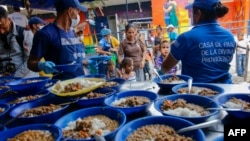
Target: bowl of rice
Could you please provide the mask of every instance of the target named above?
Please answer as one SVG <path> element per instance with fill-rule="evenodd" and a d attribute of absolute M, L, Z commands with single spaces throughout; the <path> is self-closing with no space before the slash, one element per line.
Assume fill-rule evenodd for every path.
<path fill-rule="evenodd" d="M 175 140 L 196 141 L 205 141 L 205 136 L 202 130 L 200 129 L 187 132 L 179 134 L 176 131 L 182 128 L 194 125 L 193 123 L 183 119 L 175 117 L 165 116 L 148 116 L 131 121 L 124 125 L 118 132 L 115 137 L 115 141 L 142 141 L 161 140 L 159 141 L 168 140 Z"/>
<path fill-rule="evenodd" d="M 79 140 L 84 141 L 95 141 L 94 135 L 95 136 L 100 136 L 104 137 L 106 141 L 111 141 L 114 137 L 118 130 L 125 124 L 126 120 L 126 115 L 120 110 L 112 108 L 106 107 L 93 107 L 89 108 L 86 108 L 75 111 L 67 114 L 62 117 L 55 122 L 55 125 L 61 128 L 63 133 L 63 139 L 65 139 L 68 141 L 75 141 Z"/>
<path fill-rule="evenodd" d="M 187 83 L 188 81 L 188 79 L 192 79 L 192 77 L 185 75 L 178 75 L 166 74 L 164 75 L 160 75 L 161 79 L 159 77 L 155 77 L 153 80 L 159 87 L 161 89 L 167 90 L 171 90 L 173 86 L 175 86 L 179 84 Z"/>
<path fill-rule="evenodd" d="M 31 124 L 29 125 L 28 125 L 16 127 L 0 132 L 0 136 L 2 141 L 39 141 L 60 141 L 61 137 L 62 137 L 62 133 L 59 127 L 49 124 Z"/>
<path fill-rule="evenodd" d="M 194 123 L 198 123 L 205 122 L 209 118 L 219 113 L 219 111 L 217 110 L 207 110 L 207 108 L 219 108 L 220 106 L 213 99 L 206 97 L 198 95 L 183 94 L 180 94 L 176 95 L 170 95 L 162 97 L 154 101 L 154 105 L 155 109 L 161 113 L 166 116 L 173 116 L 185 119 L 190 121 Z"/>
<path fill-rule="evenodd" d="M 234 109 L 243 109 L 241 110 L 227 110 L 228 115 L 241 119 L 245 119 L 250 118 L 250 96 L 249 94 L 241 93 L 232 93 L 228 94 L 222 94 L 215 97 L 215 101 L 225 108 Z"/>
<path fill-rule="evenodd" d="M 75 99 L 78 99 L 76 104 L 82 107 L 97 106 L 99 106 L 104 105 L 104 101 L 105 97 L 110 96 L 108 95 L 112 95 L 116 93 L 116 90 L 109 88 L 98 88 L 100 89 L 96 89 L 88 93 L 81 96 L 82 97 L 78 97 Z"/>
<path fill-rule="evenodd" d="M 105 88 L 105 87 L 114 89 L 118 92 L 119 92 L 121 88 L 126 81 L 125 79 L 119 78 L 115 78 L 107 80 L 103 86 L 101 86 L 101 88 Z"/>
<path fill-rule="evenodd" d="M 14 122 L 17 122 L 17 124 L 21 124 L 40 123 L 53 123 L 60 117 L 66 113 L 66 109 L 70 106 L 67 104 L 61 104 L 69 102 L 69 100 L 58 97 L 51 97 L 49 98 L 45 98 L 40 100 L 34 101 L 29 102 L 21 104 L 18 105 L 13 107 L 10 111 L 9 115 L 13 118 L 17 118 L 18 119 Z"/>
<path fill-rule="evenodd" d="M 193 83 L 192 86 L 191 91 L 192 92 L 188 93 L 188 84 L 179 84 L 173 87 L 172 86 L 172 91 L 177 94 L 194 94 L 204 96 L 210 97 L 211 98 L 217 95 L 224 93 L 224 89 L 221 87 L 213 84 L 203 83 Z"/>
<path fill-rule="evenodd" d="M 123 91 L 110 96 L 106 97 L 104 101 L 105 105 L 110 107 L 122 110 L 126 115 L 133 115 L 142 113 L 146 113 L 153 102 L 158 96 L 156 93 L 150 91 L 142 90 L 129 90 L 127 91 Z"/>

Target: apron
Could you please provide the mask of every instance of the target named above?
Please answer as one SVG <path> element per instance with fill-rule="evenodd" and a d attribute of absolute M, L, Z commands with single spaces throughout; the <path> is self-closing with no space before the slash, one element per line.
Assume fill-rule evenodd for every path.
<path fill-rule="evenodd" d="M 56 75 L 52 78 L 55 79 L 65 80 L 74 78 L 78 76 L 84 75 L 83 64 L 82 66 L 82 61 L 85 57 L 85 53 L 83 44 L 82 43 L 79 39 L 74 36 L 76 35 L 71 36 L 70 34 L 71 33 L 65 33 L 65 35 L 61 35 L 63 34 L 58 27 L 54 24 L 55 28 L 60 40 L 61 51 L 59 56 L 60 60 L 59 64 L 69 64 L 73 62 L 74 62 L 77 64 L 79 64 L 75 72 L 59 72 L 59 74 L 53 74 Z M 73 30 L 68 32 L 72 32 L 71 34 L 74 34 Z"/>

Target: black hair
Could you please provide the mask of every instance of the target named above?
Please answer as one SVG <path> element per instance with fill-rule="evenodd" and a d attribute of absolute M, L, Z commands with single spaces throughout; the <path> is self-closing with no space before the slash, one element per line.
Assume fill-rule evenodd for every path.
<path fill-rule="evenodd" d="M 0 8 L 0 19 L 3 18 L 7 18 L 8 17 L 8 13 L 5 8 L 4 9 L 1 5 Z"/>
<path fill-rule="evenodd" d="M 126 32 L 131 28 L 137 29 L 137 27 L 132 23 L 130 23 L 126 25 L 125 30 Z"/>
<path fill-rule="evenodd" d="M 115 65 L 113 61 L 111 60 L 110 59 L 107 63 L 107 66 L 114 66 Z"/>
<path fill-rule="evenodd" d="M 125 58 L 123 59 L 120 67 L 123 68 L 124 68 L 129 65 L 129 66 L 132 65 L 133 61 L 132 59 L 127 57 L 128 58 Z"/>
<path fill-rule="evenodd" d="M 162 28 L 161 25 L 159 25 L 155 28 L 161 30 L 162 32 Z"/>
<path fill-rule="evenodd" d="M 213 11 L 201 8 L 194 6 L 193 8 L 193 12 L 196 13 L 199 9 L 202 12 L 203 16 L 203 20 L 212 20 L 223 17 L 224 16 L 229 12 L 229 8 L 224 5 L 220 2 L 218 2 L 214 4 L 213 7 L 214 10 Z"/>
<path fill-rule="evenodd" d="M 159 49 L 161 49 L 162 45 L 162 44 L 166 43 L 170 43 L 168 42 L 170 41 L 164 40 L 162 41 L 161 41 L 159 45 Z M 170 44 L 169 45 L 170 47 Z"/>

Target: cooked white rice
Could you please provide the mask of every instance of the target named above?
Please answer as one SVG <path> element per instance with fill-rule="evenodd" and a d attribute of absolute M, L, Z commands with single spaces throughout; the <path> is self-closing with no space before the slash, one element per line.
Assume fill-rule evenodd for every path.
<path fill-rule="evenodd" d="M 235 103 L 230 101 L 227 102 L 223 105 L 229 108 L 236 109 L 243 109 L 243 106 L 240 104 Z"/>
<path fill-rule="evenodd" d="M 189 108 L 183 108 L 179 107 L 175 109 L 164 110 L 163 112 L 167 114 L 178 116 L 195 117 L 200 117 L 201 115 L 201 114 L 194 110 L 190 110 Z"/>

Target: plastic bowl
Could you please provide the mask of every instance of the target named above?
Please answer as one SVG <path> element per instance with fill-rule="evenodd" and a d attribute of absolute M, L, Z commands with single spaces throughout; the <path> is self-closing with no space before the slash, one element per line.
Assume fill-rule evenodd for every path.
<path fill-rule="evenodd" d="M 78 104 L 78 105 L 83 107 L 96 106 L 100 106 L 104 104 L 104 100 L 107 96 L 112 95 L 116 93 L 116 90 L 109 88 L 100 88 L 95 90 L 92 92 L 103 93 L 101 94 L 106 94 L 106 96 L 96 98 L 86 99 L 79 99 L 76 104 Z"/>
<path fill-rule="evenodd" d="M 32 130 L 43 130 L 50 131 L 52 133 L 52 137 L 53 136 L 55 141 L 60 141 L 61 137 L 62 137 L 62 133 L 59 127 L 55 126 L 56 125 L 44 124 L 31 124 L 29 125 L 21 126 L 13 128 L 0 132 L 0 134 L 1 140 L 6 141 L 8 140 L 6 139 L 12 138 L 21 133 L 25 131 Z"/>
<path fill-rule="evenodd" d="M 192 86 L 198 87 L 212 89 L 210 90 L 216 91 L 219 93 L 215 95 L 213 95 L 207 96 L 211 98 L 217 95 L 224 93 L 225 90 L 221 87 L 216 85 L 205 83 L 193 83 Z M 172 87 L 172 91 L 177 94 L 181 94 L 183 93 L 179 93 L 178 90 L 182 88 L 188 88 L 188 84 L 178 84 L 180 85 L 175 85 L 177 86 Z M 196 94 L 198 94 L 197 92 Z"/>
<path fill-rule="evenodd" d="M 163 116 L 147 116 L 149 117 L 145 117 L 141 118 L 131 121 L 122 127 L 117 133 L 115 137 L 115 141 L 126 141 L 127 138 L 137 129 L 143 126 L 153 124 L 161 124 L 169 126 L 175 129 L 176 130 L 193 125 L 195 125 L 194 124 L 186 120 L 179 118 L 175 117 Z M 187 132 L 179 135 L 184 135 L 193 139 L 197 141 L 205 141 L 205 136 L 202 130 L 201 129 L 195 130 Z"/>
<path fill-rule="evenodd" d="M 131 115 L 140 114 L 138 113 L 143 113 L 147 112 L 148 109 L 153 102 L 157 97 L 157 94 L 153 92 L 144 90 L 127 90 L 129 91 L 124 91 L 117 93 L 114 95 L 109 96 L 105 98 L 104 102 L 107 106 L 122 110 L 125 114 L 130 116 Z M 130 97 L 131 96 L 142 96 L 146 97 L 151 101 L 148 103 L 140 106 L 132 107 L 117 107 L 112 105 L 112 103 L 116 100 L 118 100 L 122 98 Z"/>
<path fill-rule="evenodd" d="M 233 93 L 229 94 L 223 94 L 219 95 L 214 98 L 216 102 L 220 104 L 221 106 L 225 107 L 225 105 L 224 104 L 230 100 L 230 99 L 234 97 L 235 98 L 243 100 L 249 103 L 250 103 L 250 96 L 249 94 L 239 93 Z M 241 119 L 245 119 L 250 118 L 250 112 L 248 111 L 231 111 L 229 110 L 227 111 L 228 115 Z"/>
<path fill-rule="evenodd" d="M 106 75 L 102 74 L 90 74 L 86 75 L 78 76 L 78 78 L 101 78 L 106 79 Z"/>
<path fill-rule="evenodd" d="M 42 99 L 49 95 L 51 93 L 47 90 L 44 90 L 36 94 L 28 94 L 30 93 L 22 94 L 17 94 L 14 96 L 8 97 L 0 100 L 0 102 L 4 103 L 8 103 L 11 107 L 19 105 L 25 103 L 34 101 Z M 35 96 L 33 95 L 37 95 L 39 94 L 43 95 L 42 96 L 38 98 L 30 100 L 20 102 L 20 103 L 15 104 L 11 104 L 11 102 L 19 98 L 20 98 L 31 95 Z"/>
<path fill-rule="evenodd" d="M 49 77 L 30 77 L 32 78 L 27 78 L 21 79 L 6 83 L 7 87 L 8 86 L 13 90 L 19 92 L 28 92 L 30 93 L 37 92 L 44 88 L 47 83 L 50 79 Z M 27 81 L 34 81 L 37 80 L 37 82 L 33 82 L 26 84 Z"/>
<path fill-rule="evenodd" d="M 9 82 L 15 81 L 16 80 L 21 79 L 21 77 L 7 76 L 3 76 L 5 77 L 0 77 L 0 86 L 3 85 L 4 85 Z"/>
<path fill-rule="evenodd" d="M 118 84 L 117 86 L 107 87 L 113 89 L 114 89 L 118 92 L 119 92 L 121 88 L 126 81 L 125 79 L 119 78 L 112 78 L 114 79 L 110 79 L 105 82 L 117 82 Z"/>
<path fill-rule="evenodd" d="M 207 97 L 197 95 L 183 94 L 180 94 L 176 95 L 170 95 L 162 97 L 156 100 L 155 99 L 154 105 L 155 109 L 161 113 L 166 116 L 172 116 L 182 118 L 190 121 L 194 123 L 199 123 L 204 122 L 209 118 L 212 116 L 216 115 L 220 111 L 216 110 L 210 110 L 209 109 L 210 113 L 204 116 L 196 116 L 198 117 L 190 116 L 191 117 L 185 116 L 180 116 L 164 113 L 161 109 L 161 107 L 164 101 L 167 100 L 174 101 L 178 99 L 182 99 L 186 100 L 187 103 L 190 103 L 198 105 L 203 107 L 204 108 L 217 108 L 221 107 L 212 99 Z"/>
<path fill-rule="evenodd" d="M 112 108 L 106 107 L 92 107 L 90 108 L 86 108 L 72 112 L 62 117 L 55 122 L 55 125 L 61 128 L 62 129 L 66 127 L 69 122 L 75 121 L 79 118 L 84 118 L 90 116 L 100 115 L 104 115 L 112 119 L 117 121 L 119 123 L 119 127 L 112 132 L 105 135 L 104 134 L 104 139 L 105 137 L 106 141 L 112 141 L 117 131 L 125 124 L 126 120 L 126 115 L 120 110 Z M 80 140 L 83 141 L 95 141 L 95 139 L 94 138 L 90 138 L 92 139 Z M 79 140 L 74 140 L 66 139 L 69 141 L 77 141 Z"/>
<path fill-rule="evenodd" d="M 51 113 L 38 116 L 32 117 L 18 117 L 16 116 L 20 116 L 20 113 L 24 111 L 25 110 L 31 109 L 40 106 L 45 106 L 51 104 L 58 104 L 68 102 L 69 100 L 66 101 L 65 99 L 57 97 L 53 97 L 55 98 L 48 98 L 40 100 L 29 102 L 15 106 L 16 107 L 13 107 L 9 114 L 10 116 L 10 117 L 14 118 L 16 117 L 17 117 L 17 118 L 17 122 L 22 124 L 23 123 L 27 124 L 36 123 L 53 123 L 66 112 L 66 110 L 69 105 L 64 105 L 59 109 Z"/>
<path fill-rule="evenodd" d="M 6 114 L 7 114 L 10 109 L 10 105 L 6 103 L 0 103 L 0 107 L 1 109 L 4 108 L 4 111 L 0 113 L 0 118 L 4 118 Z"/>
<path fill-rule="evenodd" d="M 161 89 L 167 90 L 171 90 L 173 86 L 175 86 L 179 84 L 187 83 L 188 81 L 188 79 L 192 79 L 192 77 L 185 75 L 176 75 L 177 76 L 181 79 L 185 81 L 186 82 L 180 83 L 163 83 L 159 77 L 155 77 L 153 80 L 160 88 Z M 174 75 L 170 74 L 166 74 L 164 75 L 160 75 L 160 76 L 163 80 L 173 77 Z"/>
<path fill-rule="evenodd" d="M 61 65 L 56 65 L 54 68 L 60 72 L 75 72 L 80 65 L 78 64 L 63 64 Z"/>

